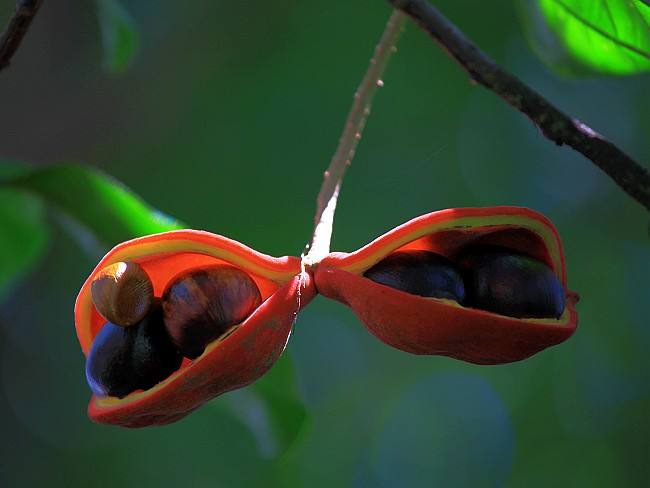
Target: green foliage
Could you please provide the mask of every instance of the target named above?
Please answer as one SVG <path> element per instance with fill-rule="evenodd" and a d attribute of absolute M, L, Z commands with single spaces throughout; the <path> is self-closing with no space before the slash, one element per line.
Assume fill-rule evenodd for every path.
<path fill-rule="evenodd" d="M 140 236 L 168 231 L 186 227 L 153 208 L 121 183 L 98 170 L 78 165 L 65 164 L 32 169 L 19 165 L 8 165 L 0 175 L 0 228 L 2 232 L 0 239 L 0 299 L 4 285 L 28 268 L 42 253 L 47 234 L 43 216 L 43 201 L 52 207 L 77 224 L 73 228 L 75 237 L 86 238 L 89 232 L 101 247 L 111 247 L 120 242 Z M 262 380 L 252 385 L 248 399 L 264 412 L 264 418 L 268 420 L 268 426 L 249 421 L 245 416 L 237 415 L 251 429 L 265 455 L 274 455 L 283 452 L 299 433 L 307 416 L 305 408 L 297 393 L 294 370 L 289 357 L 285 356 Z M 259 440 L 266 436 L 266 441 Z"/>
<path fill-rule="evenodd" d="M 621 75 L 630 75 L 650 70 L 650 7 L 638 0 L 532 0 L 526 2 L 530 31 L 534 47 L 541 58 L 561 73 L 568 75 L 588 75 L 592 74 Z"/>
<path fill-rule="evenodd" d="M 0 304 L 11 286 L 34 266 L 42 255 L 48 239 L 48 232 L 44 220 L 44 211 L 42 203 L 37 199 L 13 189 L 0 187 Z M 0 166 L 0 180 L 17 177 L 25 172 L 26 166 L 18 163 L 3 162 Z"/>
<path fill-rule="evenodd" d="M 344 183 L 336 218 L 333 251 L 351 251 L 411 217 L 436 209 L 499 204 L 526 205 L 544 213 L 556 224 L 565 246 L 570 288 L 581 294 L 579 329 L 569 341 L 519 363 L 492 367 L 470 365 L 444 357 L 413 356 L 388 348 L 371 336 L 347 307 L 319 296 L 300 315 L 288 347 L 308 409 L 309 422 L 287 453 L 273 460 L 259 457 L 255 439 L 273 439 L 273 428 L 257 384 L 222 396 L 176 424 L 159 428 L 128 430 L 93 424 L 84 415 L 89 393 L 83 374 L 83 359 L 74 335 L 71 310 L 77 288 L 94 264 L 52 225 L 50 253 L 33 280 L 0 309 L 0 426 L 6 442 L 0 443 L 0 487 L 178 487 L 328 487 L 431 486 L 520 488 L 556 485 L 577 487 L 648 486 L 650 439 L 650 354 L 650 248 L 647 231 L 648 214 L 577 153 L 549 143 L 529 121 L 489 92 L 475 87 L 413 24 L 408 24 L 375 106 L 355 160 Z M 389 11 L 386 2 L 321 2 L 313 0 L 278 2 L 247 2 L 148 2 L 137 24 L 151 49 L 138 58 L 155 77 L 134 75 L 111 84 L 86 57 L 97 31 L 78 22 L 73 44 L 67 29 L 52 30 L 52 48 L 17 52 L 23 62 L 2 73 L 1 104 L 8 128 L 0 133 L 3 154 L 43 161 L 59 158 L 102 161 L 110 174 L 127 175 L 130 187 L 155 198 L 157 206 L 185 218 L 189 224 L 220 232 L 272 255 L 297 254 L 310 234 L 316 194 L 354 91 Z M 586 122 L 642 162 L 650 163 L 650 103 L 646 76 L 569 80 L 549 75 L 518 40 L 519 28 L 512 2 L 431 1 L 486 49 L 562 109 Z M 60 21 L 42 10 L 26 40 L 38 48 L 39 28 Z M 246 414 L 246 425 L 233 419 L 224 408 Z M 29 65 L 47 69 L 37 77 Z M 271 380 L 279 363 L 261 381 Z M 129 10 L 144 3 L 123 3 Z M 280 465 L 276 479 L 268 472 Z"/>
<path fill-rule="evenodd" d="M 117 0 L 97 0 L 98 15 L 101 32 L 104 55 L 104 67 L 110 73 L 116 74 L 125 71 L 131 62 L 138 47 L 139 43 L 139 38 L 137 29 L 133 20 L 129 14 Z"/>
<path fill-rule="evenodd" d="M 226 398 L 226 405 L 232 413 L 244 423 L 255 436 L 258 449 L 261 455 L 266 458 L 274 457 L 284 453 L 305 429 L 309 419 L 306 409 L 298 392 L 295 379 L 296 374 L 293 362 L 286 352 L 267 373 L 249 388 L 232 392 Z"/>
<path fill-rule="evenodd" d="M 42 203 L 31 196 L 19 191 L 8 189 L 0 189 L 0 302 L 3 299 L 10 285 L 32 268 L 42 255 L 47 241 L 48 231 L 43 219 L 44 211 Z"/>
<path fill-rule="evenodd" d="M 138 196 L 119 182 L 97 170 L 77 165 L 56 165 L 31 171 L 8 182 L 12 187 L 29 191 L 41 197 L 92 232 L 98 241 L 110 247 L 120 242 L 139 236 L 182 228 L 182 225 L 151 207 Z"/>
<path fill-rule="evenodd" d="M 271 429 L 277 443 L 276 452 L 283 450 L 297 437 L 308 419 L 307 413 L 299 394 L 295 380 L 296 373 L 293 363 L 286 354 L 273 366 L 273 368 L 254 385 L 257 392 L 262 396 L 266 408 L 270 415 Z"/>

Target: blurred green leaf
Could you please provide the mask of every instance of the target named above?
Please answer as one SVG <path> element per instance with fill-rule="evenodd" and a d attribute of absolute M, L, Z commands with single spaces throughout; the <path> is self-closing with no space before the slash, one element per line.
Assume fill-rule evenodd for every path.
<path fill-rule="evenodd" d="M 57 165 L 33 170 L 29 173 L 6 181 L 11 187 L 30 191 L 41 197 L 90 230 L 101 243 L 110 246 L 135 237 L 182 228 L 181 224 L 153 208 L 121 183 L 98 170 L 78 165 Z"/>
<path fill-rule="evenodd" d="M 33 266 L 42 255 L 48 238 L 47 228 L 43 218 L 43 205 L 38 199 L 17 190 L 5 189 L 0 189 L 0 301 L 2 301 L 10 286 Z"/>
<path fill-rule="evenodd" d="M 28 174 L 31 170 L 30 166 L 24 163 L 7 161 L 5 160 L 0 160 L 0 182 L 23 175 Z"/>
<path fill-rule="evenodd" d="M 0 188 L 0 303 L 12 284 L 32 268 L 44 252 L 48 237 L 48 232 L 44 218 L 43 204 L 32 196 L 20 191 L 6 188 Z M 0 166 L 0 179 L 14 177 L 24 173 L 27 167 L 19 163 L 3 162 Z"/>
<path fill-rule="evenodd" d="M 581 76 L 594 74 L 621 75 L 630 75 L 650 70 L 650 7 L 639 0 L 526 0 L 526 13 L 530 35 L 533 47 L 539 56 L 552 67 L 563 74 Z"/>
<path fill-rule="evenodd" d="M 58 165 L 28 170 L 22 165 L 7 167 L 6 172 L 0 174 L 0 195 L 0 228 L 3 236 L 7 234 L 4 230 L 11 229 L 5 220 L 26 226 L 30 223 L 26 216 L 41 217 L 42 203 L 32 197 L 37 195 L 67 216 L 64 223 L 69 230 L 73 221 L 77 223 L 73 227 L 75 236 L 87 239 L 85 233 L 89 231 L 98 242 L 109 247 L 131 238 L 187 227 L 153 208 L 121 183 L 96 169 L 77 165 Z M 235 396 L 230 405 L 240 409 L 236 416 L 253 432 L 262 453 L 268 457 L 283 452 L 299 433 L 306 419 L 306 410 L 297 392 L 296 379 L 291 359 L 285 354 L 266 375 L 246 390 L 243 395 Z M 4 275 L 3 256 L 11 256 L 14 248 L 26 252 L 41 241 L 27 234 L 28 226 L 26 230 L 14 230 L 15 238 L 7 242 L 7 252 L 3 251 L 5 238 L 0 236 L 0 286 Z M 4 192 L 20 199 L 6 206 L 2 198 Z M 5 218 L 2 212 L 6 208 L 11 210 Z M 24 242 L 34 243 L 25 247 Z"/>
<path fill-rule="evenodd" d="M 130 15 L 117 0 L 97 0 L 98 15 L 101 32 L 104 56 L 104 66 L 107 71 L 111 73 L 120 73 L 126 70 L 133 58 L 139 43 L 139 36 L 134 22 Z"/>
<path fill-rule="evenodd" d="M 254 435 L 260 452 L 263 456 L 268 458 L 277 456 L 283 453 L 298 436 L 305 426 L 307 418 L 307 412 L 296 388 L 294 366 L 290 357 L 286 351 L 271 370 L 249 388 L 232 392 L 225 396 L 225 406 L 247 426 Z"/>
<path fill-rule="evenodd" d="M 307 412 L 297 388 L 294 364 L 286 351 L 270 371 L 254 384 L 254 389 L 261 395 L 270 414 L 271 426 L 272 431 L 278 443 L 278 453 L 282 452 L 299 435 L 307 420 Z"/>

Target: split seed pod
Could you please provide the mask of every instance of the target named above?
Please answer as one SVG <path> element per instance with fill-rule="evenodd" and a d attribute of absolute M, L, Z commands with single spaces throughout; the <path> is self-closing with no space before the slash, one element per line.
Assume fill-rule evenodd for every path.
<path fill-rule="evenodd" d="M 241 323 L 208 345 L 204 353 L 193 361 L 185 360 L 178 371 L 148 390 L 134 392 L 123 398 L 92 396 L 88 409 L 89 417 L 96 422 L 133 427 L 167 424 L 178 420 L 216 396 L 252 383 L 268 370 L 280 356 L 286 346 L 297 312 L 311 301 L 316 292 L 309 274 L 301 272 L 300 259 L 295 257 L 274 258 L 255 251 L 235 241 L 207 232 L 191 230 L 181 230 L 147 236 L 119 244 L 102 259 L 81 288 L 75 307 L 75 327 L 83 352 L 87 356 L 94 339 L 106 321 L 94 306 L 91 293 L 91 285 L 96 275 L 110 265 L 120 262 L 135 262 L 144 270 L 151 280 L 155 297 L 161 297 L 168 284 L 178 275 L 188 270 L 220 264 L 232 265 L 247 273 L 255 282 L 261 294 L 262 303 Z"/>
<path fill-rule="evenodd" d="M 522 360 L 546 348 L 564 341 L 572 335 L 577 325 L 575 306 L 579 296 L 567 290 L 566 273 L 562 244 L 556 230 L 545 216 L 528 209 L 516 207 L 449 209 L 431 213 L 412 220 L 392 230 L 353 253 L 332 253 L 319 264 L 315 273 L 315 282 L 319 293 L 348 305 L 370 332 L 388 345 L 413 354 L 443 355 L 478 364 L 499 364 Z M 363 276 L 364 272 L 395 251 L 410 250 L 427 250 L 452 259 L 464 249 L 476 245 L 497 246 L 526 255 L 548 265 L 558 277 L 566 293 L 566 305 L 560 318 L 516 318 L 460 305 L 457 301 L 417 296 L 374 282 Z"/>

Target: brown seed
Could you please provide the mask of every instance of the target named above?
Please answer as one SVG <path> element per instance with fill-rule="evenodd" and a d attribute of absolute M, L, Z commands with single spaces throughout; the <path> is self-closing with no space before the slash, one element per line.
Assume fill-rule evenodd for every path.
<path fill-rule="evenodd" d="M 154 298 L 152 282 L 143 269 L 134 262 L 117 262 L 101 270 L 95 277 L 91 286 L 91 292 L 94 304 L 98 312 L 111 323 L 125 327 L 135 325 L 143 319 L 150 309 Z"/>
<path fill-rule="evenodd" d="M 261 295 L 255 282 L 243 271 L 235 267 L 223 264 L 188 271 L 175 278 L 169 285 L 163 294 L 163 305 L 165 325 L 172 339 L 184 356 L 193 359 L 201 355 L 209 343 L 223 334 L 228 328 L 245 320 L 261 304 Z"/>

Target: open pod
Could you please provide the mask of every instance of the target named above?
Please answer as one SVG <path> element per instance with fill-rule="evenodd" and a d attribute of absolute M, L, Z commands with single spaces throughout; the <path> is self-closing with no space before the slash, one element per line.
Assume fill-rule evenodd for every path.
<path fill-rule="evenodd" d="M 191 230 L 180 230 L 147 236 L 122 243 L 114 248 L 102 259 L 81 288 L 75 307 L 75 327 L 84 355 L 88 356 L 94 339 L 106 322 L 96 309 L 91 296 L 91 287 L 94 277 L 104 268 L 117 262 L 136 262 L 152 280 L 154 297 L 159 298 L 172 280 L 182 272 L 218 264 L 227 264 L 239 268 L 253 280 L 259 289 L 262 302 L 246 319 L 209 344 L 203 353 L 194 360 L 184 359 L 179 369 L 158 384 L 144 391 L 135 391 L 122 398 L 92 395 L 88 409 L 89 417 L 96 422 L 133 427 L 168 424 L 181 418 L 216 396 L 252 383 L 268 370 L 283 352 L 299 309 L 307 304 L 316 295 L 311 276 L 301 271 L 300 259 L 293 257 L 274 258 L 257 252 L 235 241 L 207 232 Z"/>
<path fill-rule="evenodd" d="M 545 217 L 529 209 L 517 207 L 449 209 L 431 213 L 414 219 L 392 230 L 353 253 L 332 253 L 319 264 L 315 273 L 315 282 L 319 293 L 348 305 L 370 332 L 389 345 L 409 353 L 442 355 L 478 364 L 498 364 L 522 360 L 550 346 L 560 343 L 571 336 L 577 325 L 575 306 L 579 296 L 567 290 L 566 272 L 562 245 L 556 229 Z M 559 318 L 517 318 L 459 305 L 456 301 L 417 296 L 375 282 L 363 276 L 364 272 L 395 251 L 412 250 L 428 250 L 453 260 L 465 248 L 476 245 L 499 246 L 541 261 L 551 268 L 563 286 L 566 296 L 564 309 Z"/>

